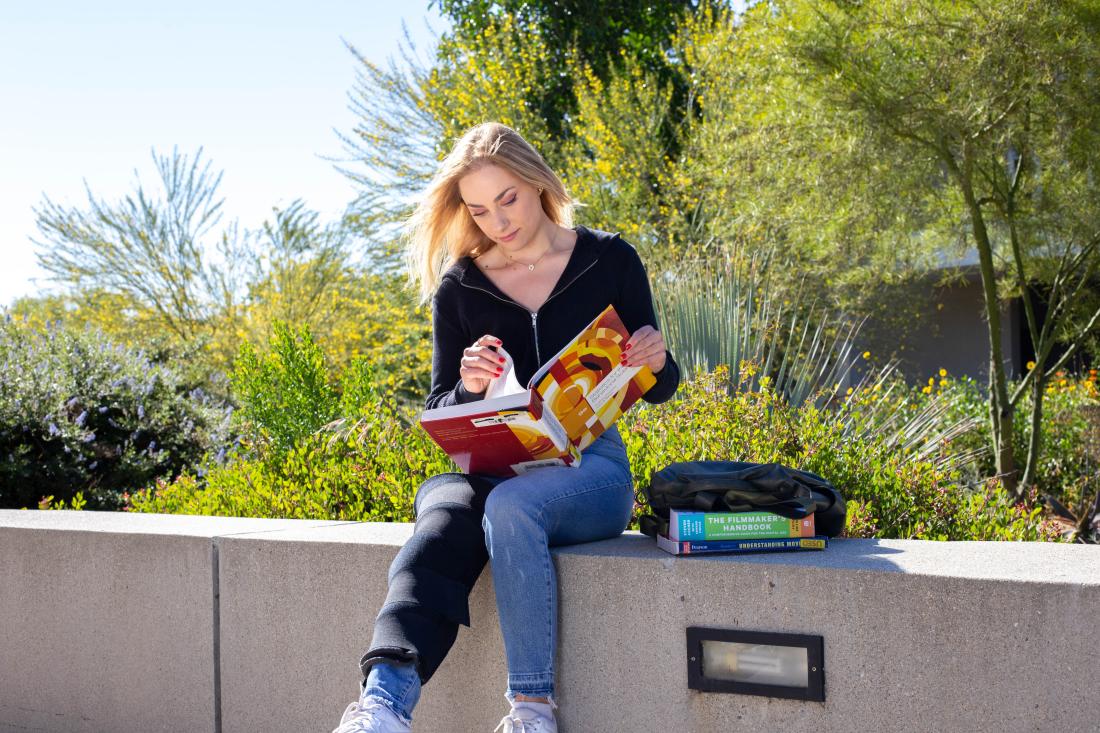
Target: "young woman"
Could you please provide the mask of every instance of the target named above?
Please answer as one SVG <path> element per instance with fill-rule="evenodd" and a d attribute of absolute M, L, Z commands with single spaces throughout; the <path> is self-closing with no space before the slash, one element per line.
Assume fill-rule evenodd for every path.
<path fill-rule="evenodd" d="M 634 248 L 616 235 L 572 224 L 573 203 L 556 174 L 521 135 L 499 123 L 484 123 L 469 130 L 446 157 L 409 222 L 409 262 L 425 300 L 432 298 L 434 348 L 429 409 L 481 399 L 504 362 L 495 349 L 502 346 L 512 356 L 518 380 L 524 385 L 544 361 L 558 352 L 610 303 L 614 305 L 630 334 L 623 360 L 626 365 L 648 365 L 658 381 L 642 398 L 653 404 L 670 399 L 679 384 L 679 369 L 659 333 L 645 270 Z M 387 597 L 375 623 L 372 644 L 359 663 L 365 678 L 358 701 L 349 705 L 335 733 L 410 731 L 411 715 L 423 685 L 431 678 L 455 640 L 459 624 L 469 625 L 467 598 L 486 562 L 490 561 L 508 668 L 506 697 L 512 706 L 496 730 L 556 733 L 553 664 L 557 630 L 556 576 L 549 547 L 606 539 L 621 534 L 629 523 L 634 497 L 632 477 L 622 438 L 613 426 L 584 451 L 580 467 L 543 467 L 513 478 L 451 473 L 432 477 L 420 487 L 415 498 L 416 523 L 412 536 L 389 568 Z"/>

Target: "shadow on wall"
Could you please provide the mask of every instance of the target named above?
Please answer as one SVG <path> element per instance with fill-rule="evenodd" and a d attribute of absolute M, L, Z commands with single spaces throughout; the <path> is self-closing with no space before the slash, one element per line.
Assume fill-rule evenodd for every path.
<path fill-rule="evenodd" d="M 872 315 L 866 322 L 857 341 L 859 354 L 870 350 L 874 363 L 880 363 L 892 357 L 899 360 L 899 370 L 910 383 L 920 383 L 944 368 L 953 376 L 971 376 L 983 387 L 988 379 L 989 340 L 980 274 L 976 267 L 967 267 L 952 275 L 946 271 L 936 272 L 898 284 L 882 285 L 864 301 Z M 1026 325 L 1019 299 L 1013 299 L 1001 308 L 1001 330 L 1007 373 L 1011 379 L 1022 374 L 1028 356 L 1025 352 Z M 865 362 L 858 360 L 853 372 L 853 382 L 862 376 L 861 367 Z"/>
<path fill-rule="evenodd" d="M 910 383 L 922 383 L 942 368 L 955 377 L 971 376 L 983 390 L 988 380 L 989 340 L 980 272 L 976 265 L 967 264 L 957 268 L 944 268 L 898 284 L 882 285 L 863 300 L 864 312 L 871 313 L 857 340 L 858 352 L 870 351 L 878 364 L 889 358 L 899 359 L 899 370 Z M 1020 378 L 1035 355 L 1021 298 L 1015 297 L 1001 305 L 1001 332 L 1006 371 L 1010 379 Z M 1081 349 L 1069 362 L 1068 371 L 1078 374 L 1094 366 L 1089 352 L 1096 353 L 1095 338 L 1092 348 Z M 1047 315 L 1046 286 L 1033 286 L 1030 291 L 1040 329 Z M 1066 345 L 1055 343 L 1048 365 L 1065 353 Z M 862 375 L 863 360 L 858 360 L 853 369 L 853 382 Z M 1092 290 L 1100 293 L 1100 279 Z"/>

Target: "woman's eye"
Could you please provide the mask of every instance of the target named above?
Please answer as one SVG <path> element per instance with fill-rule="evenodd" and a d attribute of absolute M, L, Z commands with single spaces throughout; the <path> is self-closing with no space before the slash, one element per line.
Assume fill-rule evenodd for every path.
<path fill-rule="evenodd" d="M 517 200 L 518 196 L 514 196 L 507 201 L 503 202 L 505 206 L 513 204 Z M 480 216 L 486 212 L 482 211 L 477 213 L 471 212 L 472 216 L 476 217 Z"/>

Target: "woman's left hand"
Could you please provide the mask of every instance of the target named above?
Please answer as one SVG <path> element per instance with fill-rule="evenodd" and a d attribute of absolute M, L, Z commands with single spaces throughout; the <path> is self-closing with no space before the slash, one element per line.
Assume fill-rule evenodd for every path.
<path fill-rule="evenodd" d="M 651 326 L 647 325 L 640 328 L 631 335 L 626 344 L 622 356 L 622 365 L 627 366 L 647 366 L 655 373 L 664 368 L 666 361 L 666 346 L 662 334 Z"/>

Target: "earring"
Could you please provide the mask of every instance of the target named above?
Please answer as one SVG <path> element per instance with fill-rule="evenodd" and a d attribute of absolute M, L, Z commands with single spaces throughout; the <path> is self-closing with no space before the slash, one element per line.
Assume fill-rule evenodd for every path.
<path fill-rule="evenodd" d="M 541 196 L 544 190 L 542 187 L 539 187 L 538 190 L 538 194 Z"/>

